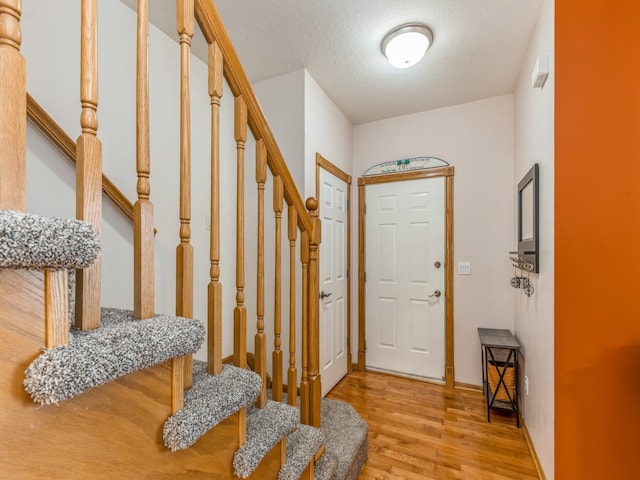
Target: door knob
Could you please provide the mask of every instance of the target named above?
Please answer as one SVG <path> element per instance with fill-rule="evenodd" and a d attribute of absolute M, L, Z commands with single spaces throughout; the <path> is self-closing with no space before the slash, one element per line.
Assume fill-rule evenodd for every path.
<path fill-rule="evenodd" d="M 430 297 L 440 297 L 441 295 L 441 291 L 439 290 L 434 290 L 436 291 L 432 294 L 427 296 Z"/>
<path fill-rule="evenodd" d="M 322 299 L 330 297 L 333 294 L 331 293 L 325 293 L 323 290 L 320 294 L 320 298 Z"/>

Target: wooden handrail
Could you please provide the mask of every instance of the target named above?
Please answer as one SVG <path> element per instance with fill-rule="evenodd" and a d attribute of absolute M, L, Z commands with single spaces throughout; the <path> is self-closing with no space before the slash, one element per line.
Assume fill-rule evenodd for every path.
<path fill-rule="evenodd" d="M 253 90 L 216 8 L 211 0 L 195 0 L 195 16 L 205 38 L 209 44 L 216 42 L 223 54 L 224 62 L 224 75 L 234 96 L 242 96 L 246 104 L 248 115 L 248 124 L 256 140 L 263 140 L 268 152 L 268 164 L 273 174 L 280 176 L 283 182 L 285 198 L 288 204 L 293 204 L 297 213 L 298 224 L 302 230 L 311 233 L 313 229 L 313 222 L 298 191 L 273 134 L 267 122 Z"/>
<path fill-rule="evenodd" d="M 77 162 L 76 155 L 76 143 L 35 100 L 32 96 L 27 93 L 27 117 L 75 166 Z M 119 211 L 125 215 L 129 220 L 133 221 L 133 205 L 126 197 L 113 183 L 107 176 L 103 174 L 102 179 L 102 184 L 103 192 Z"/>

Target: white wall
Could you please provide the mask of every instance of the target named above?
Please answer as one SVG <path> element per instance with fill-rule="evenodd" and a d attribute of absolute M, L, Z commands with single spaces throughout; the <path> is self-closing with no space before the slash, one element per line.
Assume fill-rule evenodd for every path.
<path fill-rule="evenodd" d="M 304 93 L 305 115 L 305 185 L 304 189 L 305 197 L 316 196 L 316 177 L 315 169 L 316 153 L 320 153 L 323 157 L 348 174 L 352 176 L 353 160 L 353 127 L 350 121 L 325 93 L 305 69 L 305 89 Z"/>
<path fill-rule="evenodd" d="M 259 82 L 252 85 L 257 98 L 284 157 L 298 189 L 303 192 L 305 169 L 305 140 L 304 136 L 305 128 L 305 108 L 304 101 L 305 77 L 304 70 L 299 70 Z"/>
<path fill-rule="evenodd" d="M 306 70 L 302 69 L 253 84 L 253 88 L 300 192 L 304 199 L 315 195 L 315 155 L 318 153 L 348 174 L 352 174 L 353 130 L 352 124 L 320 87 Z"/>
<path fill-rule="evenodd" d="M 536 161 L 540 167 L 540 203 L 539 207 L 540 229 L 540 273 L 531 276 L 536 292 L 530 298 L 514 290 L 515 333 L 522 346 L 525 369 L 529 382 L 529 396 L 523 394 L 524 418 L 547 478 L 554 479 L 554 67 L 554 1 L 547 0 L 541 11 L 540 17 L 527 54 L 523 62 L 515 96 L 515 163 L 513 184 L 515 185 Z M 537 58 L 544 55 L 549 55 L 550 74 L 543 89 L 532 89 L 531 84 L 531 74 Z M 514 208 L 514 223 L 516 217 Z"/>
<path fill-rule="evenodd" d="M 359 176 L 371 166 L 386 161 L 419 156 L 433 156 L 443 159 L 455 167 L 454 190 L 454 272 L 458 261 L 471 261 L 472 276 L 460 276 L 454 273 L 454 305 L 455 378 L 457 382 L 481 385 L 480 347 L 477 332 L 477 327 L 504 328 L 513 329 L 513 307 L 509 281 L 513 273 L 508 260 L 508 253 L 513 247 L 513 95 L 505 95 L 460 105 L 358 125 L 354 129 L 354 175 Z M 357 351 L 357 322 L 353 323 L 352 348 Z M 352 318 L 357 318 L 357 302 L 353 303 Z M 352 247 L 352 258 L 357 259 L 357 244 Z M 354 235 L 357 231 L 357 214 L 352 226 Z M 357 298 L 357 284 L 352 293 Z"/>

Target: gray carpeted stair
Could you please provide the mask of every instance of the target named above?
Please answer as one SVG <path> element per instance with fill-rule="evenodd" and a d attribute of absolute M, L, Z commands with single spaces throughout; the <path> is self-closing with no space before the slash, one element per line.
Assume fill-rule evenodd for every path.
<path fill-rule="evenodd" d="M 102 308 L 101 328 L 86 332 L 71 329 L 69 344 L 47 350 L 34 360 L 25 372 L 24 387 L 34 401 L 44 405 L 58 403 L 100 385 L 105 384 L 125 375 L 165 361 L 174 357 L 191 354 L 197 351 L 205 337 L 205 329 L 203 323 L 197 320 L 165 315 L 157 315 L 150 319 L 142 320 L 133 320 L 133 311 Z"/>
<path fill-rule="evenodd" d="M 325 442 L 326 448 L 325 455 L 330 454 L 335 456 L 338 460 L 338 465 L 331 479 L 336 480 L 356 480 L 367 458 L 367 445 L 368 425 L 348 403 L 324 398 L 321 403 L 321 429 L 325 436 Z"/>
<path fill-rule="evenodd" d="M 324 436 L 325 451 L 316 465 L 314 472 L 314 480 L 353 480 L 357 478 L 367 458 L 367 445 L 368 425 L 350 404 L 344 402 L 326 398 L 321 398 L 321 425 L 320 429 Z M 283 402 L 287 401 L 286 392 L 283 396 Z M 300 398 L 298 397 L 297 405 L 299 409 Z"/>
<path fill-rule="evenodd" d="M 314 474 L 314 480 L 332 480 L 334 474 L 337 470 L 339 465 L 339 461 L 337 456 L 334 453 L 325 451 L 315 467 Z"/>
<path fill-rule="evenodd" d="M 224 365 L 220 374 L 214 376 L 207 374 L 205 362 L 194 361 L 193 376 L 193 386 L 185 392 L 183 408 L 170 417 L 165 424 L 163 432 L 164 445 L 172 451 L 185 449 L 194 444 L 199 438 L 216 425 L 242 408 L 252 405 L 262 389 L 260 376 L 248 370 L 239 368 L 229 365 Z"/>
<path fill-rule="evenodd" d="M 269 401 L 264 409 L 253 408 L 247 413 L 246 434 L 246 442 L 235 452 L 233 464 L 235 475 L 245 479 L 256 469 L 262 460 L 280 440 L 295 429 L 299 424 L 299 413 L 296 408 L 283 403 Z"/>
<path fill-rule="evenodd" d="M 81 221 L 70 219 L 51 218 L 33 214 L 7 210 L 0 210 L 0 267 L 11 268 L 44 269 L 60 269 L 83 268 L 91 265 L 97 257 L 100 251 L 100 240 L 98 232 L 89 224 Z"/>
<path fill-rule="evenodd" d="M 324 443 L 325 439 L 321 429 L 306 425 L 300 424 L 296 430 L 288 434 L 286 438 L 286 462 L 280 470 L 278 476 L 278 480 L 297 480 L 308 465 L 313 461 L 316 454 Z"/>

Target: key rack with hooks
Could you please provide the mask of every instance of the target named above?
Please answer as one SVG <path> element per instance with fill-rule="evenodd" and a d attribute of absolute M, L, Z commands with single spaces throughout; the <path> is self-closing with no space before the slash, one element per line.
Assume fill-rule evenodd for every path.
<path fill-rule="evenodd" d="M 529 273 L 535 271 L 535 266 L 517 254 L 519 252 L 509 252 L 512 265 L 516 268 L 516 272 L 510 283 L 512 287 L 522 289 L 527 296 L 531 297 L 535 290 L 533 285 L 529 277 Z M 522 275 L 518 275 L 518 269 L 527 272 L 527 276 Z"/>

